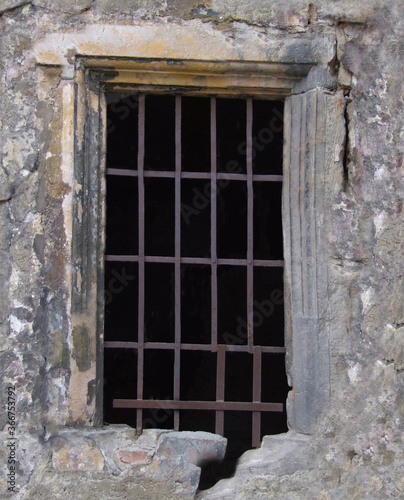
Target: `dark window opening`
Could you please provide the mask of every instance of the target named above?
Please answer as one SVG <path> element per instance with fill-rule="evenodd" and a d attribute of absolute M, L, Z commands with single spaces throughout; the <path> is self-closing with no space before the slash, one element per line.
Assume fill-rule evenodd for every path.
<path fill-rule="evenodd" d="M 105 274 L 104 421 L 108 423 L 126 423 L 139 429 L 154 428 L 216 432 L 228 438 L 228 450 L 224 463 L 203 474 L 200 487 L 208 487 L 218 479 L 232 475 L 238 457 L 247 449 L 259 446 L 263 435 L 287 431 L 285 405 L 288 388 L 285 371 L 282 221 L 281 213 L 282 171 L 283 103 L 278 101 L 170 95 L 130 95 L 108 94 L 107 99 L 107 204 Z"/>

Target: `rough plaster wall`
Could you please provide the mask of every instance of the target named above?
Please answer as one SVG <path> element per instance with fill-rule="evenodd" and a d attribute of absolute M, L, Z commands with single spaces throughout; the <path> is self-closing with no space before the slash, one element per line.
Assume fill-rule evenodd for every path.
<path fill-rule="evenodd" d="M 92 0 L 36 0 L 30 1 L 0 0 L 1 87 L 0 118 L 2 123 L 0 181 L 0 391 L 1 402 L 0 429 L 6 425 L 5 398 L 8 383 L 17 384 L 18 458 L 17 483 L 22 489 L 32 475 L 35 489 L 50 455 L 45 441 L 52 432 L 53 412 L 67 412 L 65 388 L 69 379 L 68 308 L 69 288 L 67 263 L 69 259 L 62 207 L 67 188 L 59 167 L 60 146 L 51 142 L 51 131 L 61 127 L 61 110 L 41 102 L 41 92 L 56 103 L 60 87 L 52 88 L 45 80 L 37 95 L 33 43 L 51 32 L 82 29 L 93 22 L 134 23 L 160 18 L 163 22 L 178 23 L 194 18 L 226 33 L 230 40 L 234 39 L 234 27 L 244 25 L 256 30 L 296 33 L 326 32 L 336 37 L 338 58 L 335 62 L 339 85 L 347 94 L 347 125 L 346 172 L 335 172 L 328 184 L 329 203 L 324 231 L 328 236 L 329 312 L 327 320 L 330 334 L 331 372 L 331 406 L 317 433 L 304 448 L 293 448 L 294 465 L 275 472 L 265 448 L 276 446 L 270 441 L 264 445 L 259 466 L 248 457 L 234 479 L 220 483 L 206 498 L 266 498 L 269 494 L 284 499 L 404 498 L 404 383 L 403 162 L 404 144 L 403 119 L 404 113 L 402 69 L 404 62 L 403 51 L 404 11 L 401 0 L 355 2 L 344 0 L 293 1 L 179 0 Z M 3 474 L 0 479 L 0 491 L 7 488 L 5 469 L 7 455 L 5 426 L 0 451 Z M 149 498 L 138 493 L 121 483 L 118 498 Z M 178 493 L 161 492 L 150 489 L 150 498 L 178 498 Z M 67 483 L 72 490 L 85 488 L 76 478 Z M 26 487 L 16 497 L 36 498 Z M 46 498 L 55 498 L 50 485 Z"/>

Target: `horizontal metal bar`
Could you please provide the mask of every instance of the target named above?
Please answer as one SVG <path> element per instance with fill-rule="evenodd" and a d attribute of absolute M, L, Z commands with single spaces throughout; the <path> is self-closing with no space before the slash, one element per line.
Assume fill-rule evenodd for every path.
<path fill-rule="evenodd" d="M 163 400 L 145 400 L 123 399 L 113 399 L 113 408 L 131 408 L 154 409 L 191 410 L 216 410 L 260 412 L 283 412 L 283 403 L 269 403 L 247 402 L 208 401 L 185 401 Z"/>
<path fill-rule="evenodd" d="M 105 261 L 114 262 L 138 262 L 138 256 L 134 255 L 105 255 Z M 266 260 L 258 259 L 253 261 L 253 266 L 262 267 L 284 267 L 284 260 Z M 209 258 L 189 257 L 181 257 L 180 262 L 183 264 L 201 264 L 210 265 L 213 259 Z M 175 257 L 159 256 L 145 256 L 145 262 L 156 263 L 175 263 Z M 222 265 L 247 266 L 247 259 L 217 259 L 217 265 Z"/>
<path fill-rule="evenodd" d="M 192 350 L 193 351 L 204 351 L 217 352 L 221 348 L 228 352 L 252 352 L 252 348 L 247 345 L 242 345 L 220 344 L 216 345 L 206 344 L 180 344 L 180 349 L 186 351 Z M 104 348 L 131 349 L 138 349 L 138 343 L 136 342 L 124 341 L 104 341 Z M 146 349 L 175 349 L 175 343 L 151 342 L 145 342 L 142 346 Z M 286 348 L 278 346 L 261 346 L 262 353 L 282 354 L 286 352 Z"/>
<path fill-rule="evenodd" d="M 262 267 L 284 267 L 284 261 L 282 260 L 264 260 L 256 259 L 258 260 L 253 260 L 253 266 Z"/>
<path fill-rule="evenodd" d="M 252 176 L 252 179 L 255 183 L 256 181 L 271 182 L 282 182 L 283 180 L 283 175 L 263 174 L 257 174 Z"/>
<path fill-rule="evenodd" d="M 105 255 L 104 257 L 105 261 L 110 262 L 138 262 L 140 258 L 136 255 Z"/>
<path fill-rule="evenodd" d="M 107 175 L 138 177 L 138 171 L 134 170 L 110 167 L 106 171 Z M 210 172 L 191 172 L 183 171 L 179 174 L 181 178 L 190 179 L 203 179 L 210 180 L 212 173 Z M 252 175 L 252 181 L 273 182 L 282 182 L 283 178 L 283 175 L 263 174 Z M 144 177 L 163 178 L 175 178 L 175 171 L 160 171 L 144 170 Z M 222 180 L 247 180 L 247 175 L 243 174 L 226 172 L 218 172 L 216 175 L 217 179 Z"/>
<path fill-rule="evenodd" d="M 282 182 L 283 178 L 283 175 L 263 174 L 258 174 L 250 176 L 254 182 L 258 181 L 263 182 Z M 224 180 L 238 180 L 242 181 L 247 180 L 247 174 L 240 174 L 232 173 L 222 172 L 217 174 L 217 179 Z"/>
<path fill-rule="evenodd" d="M 146 256 L 145 258 L 145 262 L 152 263 L 175 263 L 175 257 L 155 256 Z"/>
<path fill-rule="evenodd" d="M 153 171 L 147 170 L 145 171 L 144 172 L 144 177 L 155 178 L 175 178 L 175 171 Z"/>
<path fill-rule="evenodd" d="M 119 349 L 137 349 L 139 345 L 138 342 L 122 341 L 104 341 L 104 348 L 107 349 L 112 349 L 110 348 Z M 145 345 L 144 343 L 143 346 Z"/>
<path fill-rule="evenodd" d="M 138 177 L 138 171 L 136 170 L 117 168 L 107 168 L 106 170 L 106 174 L 108 175 L 119 176 L 123 176 Z"/>

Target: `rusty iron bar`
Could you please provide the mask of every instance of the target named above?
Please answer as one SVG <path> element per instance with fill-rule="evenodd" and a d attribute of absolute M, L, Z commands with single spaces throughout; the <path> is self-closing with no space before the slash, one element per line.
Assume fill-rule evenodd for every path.
<path fill-rule="evenodd" d="M 105 255 L 105 261 L 114 262 L 138 262 L 139 257 L 135 255 Z M 284 267 L 284 260 L 263 260 L 256 259 L 252 261 L 253 267 Z M 180 257 L 180 264 L 204 264 L 208 265 L 212 263 L 212 258 L 185 257 Z M 175 257 L 165 256 L 145 256 L 144 258 L 145 262 L 158 263 L 175 263 Z M 221 265 L 246 266 L 248 261 L 245 259 L 230 259 L 220 258 L 216 260 L 216 264 Z"/>
<path fill-rule="evenodd" d="M 253 108 L 252 99 L 248 98 L 246 101 L 247 113 L 246 136 L 247 148 L 246 146 L 247 191 L 247 318 L 248 340 L 248 344 L 251 348 L 254 342 L 253 335 L 253 270 L 253 210 L 253 167 L 252 163 L 253 147 L 253 139 L 252 135 L 253 121 Z"/>
<path fill-rule="evenodd" d="M 174 400 L 180 400 L 180 358 L 181 354 L 180 350 L 181 336 L 181 110 L 181 96 L 177 95 L 175 98 L 175 258 L 174 265 L 175 311 L 174 315 L 175 321 L 175 340 L 174 363 Z M 174 410 L 174 429 L 179 431 L 179 410 Z"/>
<path fill-rule="evenodd" d="M 216 346 L 218 341 L 217 332 L 217 327 L 218 323 L 217 316 L 218 301 L 217 280 L 217 201 L 216 197 L 217 177 L 217 150 L 216 117 L 216 98 L 212 97 L 210 102 L 211 106 L 210 115 L 210 122 L 211 130 L 210 132 L 211 146 L 210 150 L 211 154 L 211 342 L 213 346 Z"/>
<path fill-rule="evenodd" d="M 138 225 L 139 237 L 138 272 L 139 276 L 138 283 L 138 337 L 137 360 L 137 398 L 142 400 L 143 396 L 144 334 L 144 315 L 145 299 L 144 295 L 145 283 L 145 228 L 144 217 L 145 197 L 143 171 L 144 165 L 145 143 L 145 95 L 139 95 L 138 134 L 138 170 L 139 174 L 138 183 L 138 207 L 139 218 Z M 138 434 L 142 431 L 142 427 L 143 413 L 141 408 L 137 409 L 136 426 Z"/>
<path fill-rule="evenodd" d="M 223 402 L 225 398 L 225 360 L 226 352 L 222 345 L 218 348 L 217 361 L 216 388 L 216 401 L 220 401 Z M 224 435 L 224 410 L 219 410 L 221 411 L 216 411 L 215 418 L 215 431 L 217 434 Z"/>
<path fill-rule="evenodd" d="M 215 345 L 209 344 L 190 344 L 180 343 L 180 350 L 187 350 L 217 352 L 221 349 L 227 352 L 246 352 L 250 353 L 254 351 L 250 346 L 246 345 L 219 344 Z M 103 346 L 107 349 L 137 349 L 139 345 L 138 342 L 124 341 L 105 341 Z M 143 349 L 170 349 L 172 350 L 176 348 L 175 343 L 153 342 L 143 342 Z M 260 346 L 263 353 L 282 354 L 286 353 L 286 348 L 278 346 Z"/>
<path fill-rule="evenodd" d="M 167 409 L 173 409 L 174 411 L 185 410 L 203 410 L 226 411 L 271 412 L 283 412 L 283 403 L 269 403 L 241 402 L 219 401 L 189 401 L 167 400 L 146 400 L 124 399 L 113 399 L 113 408 L 133 408 L 154 409 L 158 408 Z"/>
<path fill-rule="evenodd" d="M 261 402 L 261 391 L 262 363 L 261 346 L 254 346 L 253 351 L 253 403 Z M 261 440 L 261 416 L 260 412 L 254 411 L 252 414 L 252 447 L 259 447 Z"/>
<path fill-rule="evenodd" d="M 138 177 L 138 171 L 134 170 L 109 167 L 106 172 L 109 176 Z M 221 180 L 237 180 L 246 181 L 249 175 L 245 174 L 219 172 L 215 172 L 216 179 Z M 252 177 L 253 181 L 270 182 L 282 182 L 283 178 L 283 175 L 266 174 L 253 174 Z M 188 179 L 203 179 L 210 180 L 213 172 L 187 172 L 181 171 L 181 178 Z M 144 170 L 143 173 L 144 177 L 171 178 L 175 178 L 175 171 L 162 171 Z"/>

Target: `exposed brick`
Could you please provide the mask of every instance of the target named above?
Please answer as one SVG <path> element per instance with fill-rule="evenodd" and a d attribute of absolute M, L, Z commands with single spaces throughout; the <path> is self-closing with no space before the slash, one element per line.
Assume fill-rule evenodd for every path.
<path fill-rule="evenodd" d="M 121 462 L 130 464 L 135 465 L 145 465 L 151 462 L 146 452 L 142 451 L 120 450 L 119 454 Z"/>

